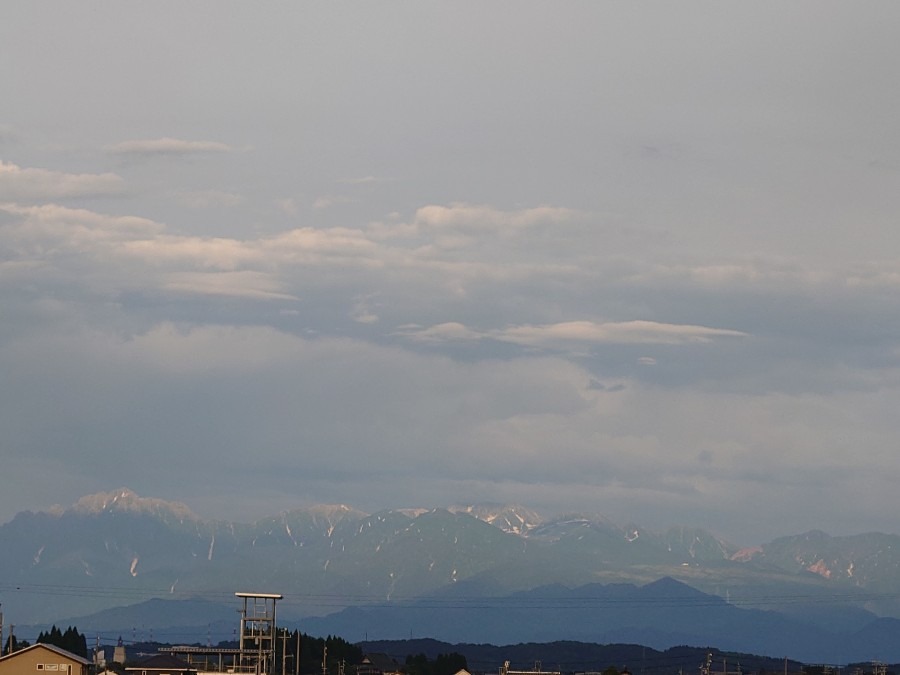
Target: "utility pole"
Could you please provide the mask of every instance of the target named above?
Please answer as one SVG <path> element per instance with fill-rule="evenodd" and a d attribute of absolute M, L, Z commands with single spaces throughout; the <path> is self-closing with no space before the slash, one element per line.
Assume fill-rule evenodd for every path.
<path fill-rule="evenodd" d="M 327 644 L 326 646 L 325 644 L 323 653 L 322 670 L 323 675 L 327 675 L 328 674 L 327 667 Z"/>

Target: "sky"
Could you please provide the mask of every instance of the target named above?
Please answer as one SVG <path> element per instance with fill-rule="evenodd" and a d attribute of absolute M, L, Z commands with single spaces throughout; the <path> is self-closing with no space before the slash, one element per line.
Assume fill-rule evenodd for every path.
<path fill-rule="evenodd" d="M 37 2 L 4 2 L 0 12 L 0 520 L 125 486 L 144 496 L 182 501 L 202 516 L 244 521 L 316 503 L 345 503 L 367 511 L 487 502 L 522 504 L 547 514 L 584 511 L 652 528 L 701 526 L 736 544 L 750 545 L 815 528 L 837 535 L 871 531 L 899 532 L 900 489 L 900 91 L 900 4 L 893 2 L 430 2 Z"/>

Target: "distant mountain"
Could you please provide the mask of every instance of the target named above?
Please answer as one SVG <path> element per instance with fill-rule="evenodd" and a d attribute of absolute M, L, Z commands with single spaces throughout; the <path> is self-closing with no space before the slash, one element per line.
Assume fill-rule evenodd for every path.
<path fill-rule="evenodd" d="M 681 673 L 695 674 L 710 655 L 713 661 L 712 671 L 722 668 L 724 661 L 749 673 L 779 673 L 787 665 L 792 673 L 800 672 L 803 664 L 791 660 L 787 664 L 780 658 L 774 659 L 743 653 L 724 653 L 716 649 L 679 646 L 664 650 L 658 650 L 637 644 L 602 644 L 573 641 L 559 641 L 496 646 L 482 643 L 451 643 L 429 639 L 371 640 L 360 644 L 366 652 L 387 654 L 402 664 L 407 654 L 424 654 L 433 661 L 439 654 L 459 653 L 466 657 L 469 668 L 475 672 L 496 672 L 500 664 L 509 659 L 512 669 L 530 670 L 539 662 L 544 670 L 558 669 L 564 672 L 600 672 L 611 665 L 619 669 L 624 666 L 635 672 L 651 675 L 675 675 Z"/>
<path fill-rule="evenodd" d="M 326 617 L 279 621 L 281 626 L 319 636 L 338 635 L 351 641 L 399 640 L 409 635 L 423 635 L 453 643 L 512 645 L 573 641 L 581 644 L 638 645 L 661 651 L 684 645 L 697 647 L 712 646 L 723 651 L 781 658 L 785 655 L 810 663 L 845 663 L 872 659 L 900 661 L 900 620 L 869 617 L 868 625 L 858 630 L 829 631 L 773 612 L 735 607 L 717 596 L 702 593 L 673 579 L 666 578 L 639 587 L 632 584 L 594 584 L 572 589 L 556 585 L 494 598 L 465 597 L 422 600 L 347 608 Z M 215 603 L 203 600 L 153 600 L 126 607 L 110 609 L 90 616 L 65 619 L 62 624 L 77 626 L 88 635 L 103 635 L 106 645 L 120 636 L 180 643 L 204 643 L 232 639 L 237 624 L 236 603 Z M 24 627 L 35 633 L 46 626 Z"/>
<path fill-rule="evenodd" d="M 388 510 L 370 515 L 344 505 L 297 509 L 248 523 L 203 520 L 181 504 L 145 498 L 124 489 L 83 498 L 70 508 L 37 513 L 24 512 L 0 527 L 0 589 L 5 615 L 20 624 L 55 621 L 158 598 L 178 599 L 197 598 L 229 605 L 236 590 L 284 593 L 282 616 L 289 619 L 331 615 L 347 607 L 371 613 L 415 606 L 421 617 L 407 629 L 439 624 L 426 612 L 456 614 L 489 598 L 504 599 L 503 612 L 514 603 L 536 602 L 535 597 L 516 595 L 559 588 L 561 607 L 538 605 L 535 616 L 557 613 L 557 622 L 536 619 L 533 633 L 564 627 L 558 638 L 590 637 L 579 633 L 584 622 L 564 619 L 580 615 L 564 589 L 615 588 L 624 583 L 659 595 L 664 588 L 651 584 L 664 577 L 676 579 L 705 594 L 722 598 L 721 613 L 734 609 L 774 612 L 795 635 L 801 626 L 824 632 L 864 631 L 877 614 L 900 618 L 900 536 L 874 533 L 839 538 L 816 532 L 782 538 L 755 549 L 742 549 L 703 530 L 684 526 L 657 533 L 635 525 L 620 526 L 598 515 L 578 514 L 544 517 L 525 507 L 509 505 L 460 505 L 445 509 Z M 701 639 L 700 633 L 681 630 L 687 598 L 675 599 L 671 623 L 653 623 L 657 644 L 676 638 Z M 648 628 L 637 614 L 619 613 L 617 624 L 603 629 L 611 640 L 631 626 Z M 780 625 L 767 613 L 766 624 Z M 485 610 L 501 611 L 489 602 Z"/>
<path fill-rule="evenodd" d="M 501 598 L 439 603 L 427 600 L 388 606 L 352 608 L 321 619 L 304 619 L 300 626 L 314 634 L 339 634 L 350 640 L 403 638 L 408 632 L 452 642 L 489 642 L 496 644 L 569 640 L 585 642 L 642 644 L 660 650 L 679 645 L 713 645 L 724 650 L 770 655 L 789 655 L 795 659 L 843 662 L 864 656 L 852 647 L 850 637 L 829 633 L 773 612 L 735 607 L 719 597 L 703 593 L 672 579 L 667 578 L 642 586 L 627 584 L 594 584 L 573 589 L 557 586 L 543 587 Z M 890 649 L 900 659 L 900 647 Z M 888 647 L 882 644 L 882 653 L 887 654 Z"/>
<path fill-rule="evenodd" d="M 88 616 L 71 617 L 55 622 L 59 625 L 76 626 L 88 637 L 102 636 L 104 645 L 113 644 L 120 636 L 130 645 L 134 640 L 163 642 L 173 644 L 216 643 L 234 638 L 238 624 L 237 604 L 233 598 L 227 601 L 216 602 L 200 598 L 173 600 L 154 598 L 139 603 L 100 611 Z M 47 630 L 44 625 L 19 628 L 28 631 Z"/>

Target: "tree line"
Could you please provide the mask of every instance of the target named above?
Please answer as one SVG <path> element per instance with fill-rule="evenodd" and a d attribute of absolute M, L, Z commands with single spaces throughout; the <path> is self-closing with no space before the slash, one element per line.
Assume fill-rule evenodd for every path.
<path fill-rule="evenodd" d="M 36 644 L 44 644 L 53 645 L 84 658 L 88 658 L 88 654 L 86 638 L 75 627 L 71 626 L 64 631 L 53 625 L 49 631 L 40 633 L 36 640 Z M 3 646 L 2 654 L 8 654 L 29 647 L 30 643 L 24 640 L 19 640 L 11 633 Z"/>

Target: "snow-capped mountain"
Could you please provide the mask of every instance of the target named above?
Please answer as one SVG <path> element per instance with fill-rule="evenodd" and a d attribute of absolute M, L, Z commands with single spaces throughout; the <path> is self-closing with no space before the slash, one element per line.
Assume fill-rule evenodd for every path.
<path fill-rule="evenodd" d="M 742 549 L 701 529 L 682 527 L 658 533 L 633 524 L 620 526 L 598 515 L 576 514 L 547 517 L 518 505 L 458 505 L 451 508 L 398 509 L 369 514 L 345 505 L 318 506 L 288 511 L 250 523 L 204 520 L 182 504 L 141 497 L 127 489 L 83 497 L 72 507 L 36 513 L 24 512 L 0 527 L 0 589 L 5 611 L 17 613 L 18 621 L 52 620 L 155 597 L 224 597 L 249 588 L 293 596 L 297 614 L 326 614 L 342 607 L 448 596 L 484 597 L 522 591 L 549 584 L 576 586 L 600 581 L 646 583 L 668 576 L 736 602 L 777 604 L 781 596 L 797 611 L 797 597 L 820 603 L 857 602 L 884 614 L 900 616 L 896 600 L 900 586 L 900 537 L 883 533 L 834 538 L 819 532 L 782 538 L 754 550 Z"/>

